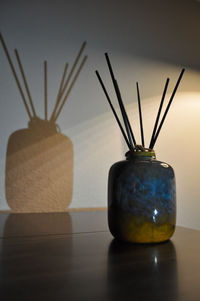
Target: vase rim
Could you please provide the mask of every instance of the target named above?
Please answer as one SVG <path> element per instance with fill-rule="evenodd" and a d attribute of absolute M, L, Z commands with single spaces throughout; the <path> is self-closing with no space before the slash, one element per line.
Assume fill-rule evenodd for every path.
<path fill-rule="evenodd" d="M 156 157 L 155 151 L 153 150 L 148 150 L 140 151 L 142 150 L 139 150 L 135 151 L 129 151 L 125 154 L 126 158 L 130 158 L 130 157 L 134 158 L 139 157 Z"/>

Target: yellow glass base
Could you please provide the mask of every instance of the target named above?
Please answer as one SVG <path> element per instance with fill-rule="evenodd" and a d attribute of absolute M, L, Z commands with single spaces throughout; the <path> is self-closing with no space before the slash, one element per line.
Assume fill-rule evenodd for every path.
<path fill-rule="evenodd" d="M 169 239 L 173 234 L 175 230 L 175 225 L 171 223 L 168 222 L 160 224 L 157 224 L 153 222 L 149 222 L 137 223 L 137 221 L 133 221 L 133 219 L 126 219 L 125 218 L 121 220 L 120 225 L 120 239 L 131 242 L 138 243 L 157 243 L 165 241 Z"/>

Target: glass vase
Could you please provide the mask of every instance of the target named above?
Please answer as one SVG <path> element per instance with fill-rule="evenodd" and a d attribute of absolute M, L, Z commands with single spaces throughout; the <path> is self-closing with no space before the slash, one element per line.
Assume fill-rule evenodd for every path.
<path fill-rule="evenodd" d="M 155 151 L 140 151 L 138 152 L 128 152 L 126 155 L 126 160 L 115 163 L 110 169 L 109 173 L 108 188 L 108 220 L 109 228 L 113 236 L 120 240 L 137 243 L 159 243 L 167 240 L 174 234 L 176 219 L 176 196 L 175 177 L 173 169 L 169 164 L 156 160 Z"/>

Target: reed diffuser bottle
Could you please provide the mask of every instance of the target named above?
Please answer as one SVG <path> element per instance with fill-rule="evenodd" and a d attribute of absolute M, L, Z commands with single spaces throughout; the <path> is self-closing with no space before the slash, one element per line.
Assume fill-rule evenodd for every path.
<path fill-rule="evenodd" d="M 109 173 L 108 192 L 108 221 L 110 230 L 114 237 L 127 241 L 144 243 L 155 242 L 159 242 L 167 240 L 171 237 L 175 229 L 176 215 L 176 201 L 175 178 L 173 169 L 168 164 L 156 160 L 155 152 L 151 151 L 142 151 L 138 152 L 128 152 L 126 155 L 126 160 L 115 163 L 111 168 Z"/>
<path fill-rule="evenodd" d="M 175 177 L 173 169 L 169 164 L 156 160 L 154 146 L 159 134 L 169 109 L 184 72 L 183 68 L 181 72 L 160 123 L 159 122 L 161 112 L 169 81 L 168 77 L 164 89 L 154 127 L 150 143 L 148 148 L 145 147 L 145 142 L 143 128 L 142 114 L 139 87 L 138 83 L 136 84 L 139 113 L 141 137 L 142 146 L 137 144 L 122 100 L 120 90 L 112 69 L 108 54 L 105 54 L 121 112 L 125 129 L 122 125 L 109 96 L 104 84 L 97 70 L 96 72 L 97 76 L 121 131 L 129 150 L 126 154 L 126 160 L 118 162 L 111 166 L 108 179 L 108 223 L 110 231 L 114 237 L 120 240 L 137 243 L 158 243 L 168 240 L 174 233 L 176 222 L 176 196 Z"/>

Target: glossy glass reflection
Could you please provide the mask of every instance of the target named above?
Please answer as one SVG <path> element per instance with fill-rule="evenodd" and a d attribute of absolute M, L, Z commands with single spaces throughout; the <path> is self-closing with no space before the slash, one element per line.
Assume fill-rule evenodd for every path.
<path fill-rule="evenodd" d="M 178 297 L 178 287 L 177 268 L 176 251 L 172 242 L 170 241 L 158 244 L 150 244 L 146 245 L 125 243 L 120 242 L 115 239 L 111 243 L 108 252 L 108 275 L 107 279 L 108 295 L 108 299 L 117 301 L 120 300 L 168 300 L 176 300 Z"/>

